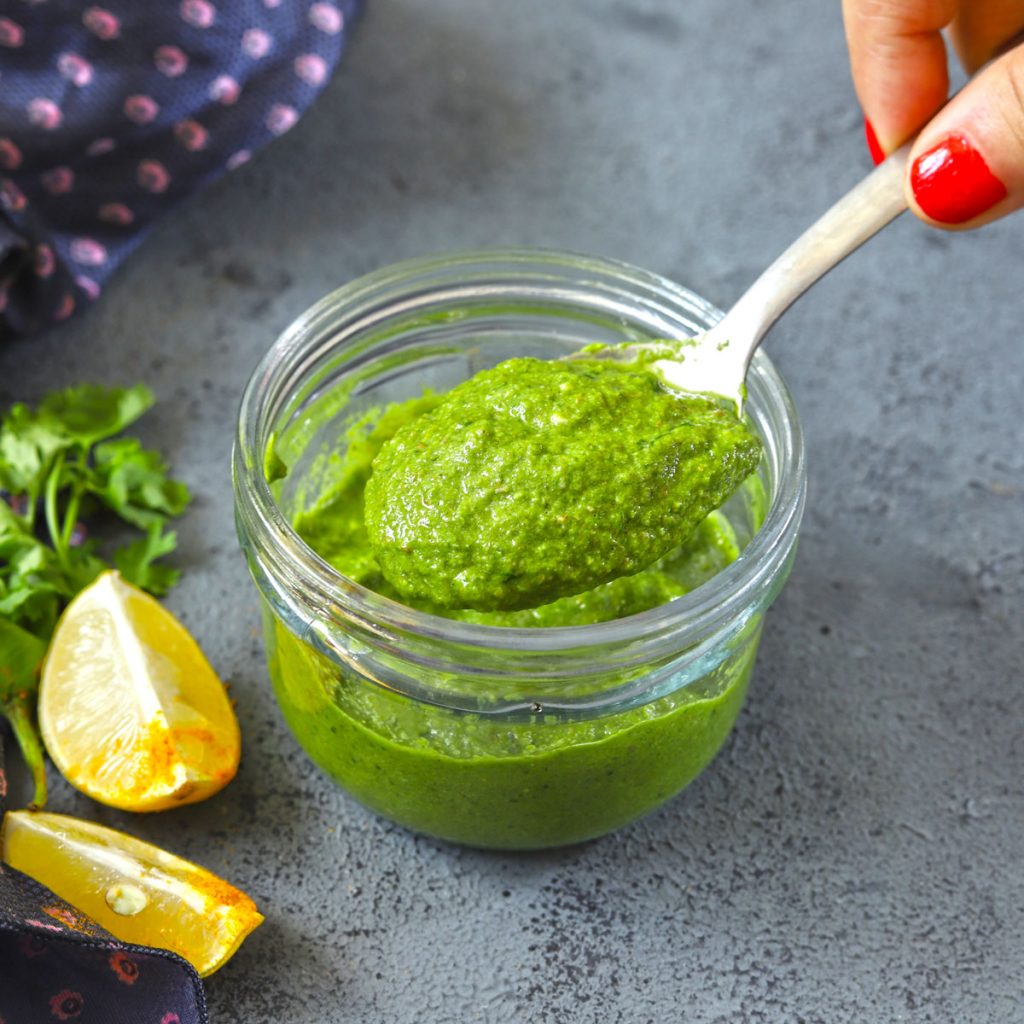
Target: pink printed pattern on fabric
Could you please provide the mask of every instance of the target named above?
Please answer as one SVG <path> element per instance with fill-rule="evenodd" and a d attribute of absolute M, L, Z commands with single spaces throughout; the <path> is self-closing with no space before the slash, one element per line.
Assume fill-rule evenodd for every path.
<path fill-rule="evenodd" d="M 108 962 L 111 968 L 115 973 L 119 981 L 125 984 L 134 985 L 139 976 L 139 969 L 137 964 L 125 953 L 118 951 L 110 955 Z"/>
<path fill-rule="evenodd" d="M 59 322 L 66 320 L 74 313 L 76 306 L 74 296 L 69 293 L 65 293 L 61 298 L 54 313 L 54 319 Z"/>
<path fill-rule="evenodd" d="M 170 175 L 161 162 L 154 159 L 145 159 L 139 162 L 137 170 L 137 181 L 140 187 L 149 192 L 157 194 L 165 192 L 170 182 Z"/>
<path fill-rule="evenodd" d="M 90 143 L 86 148 L 86 154 L 89 156 L 99 156 L 110 152 L 116 149 L 116 143 L 114 139 L 109 137 L 101 137 Z"/>
<path fill-rule="evenodd" d="M 226 106 L 230 106 L 236 103 L 240 94 L 240 85 L 233 77 L 226 75 L 219 75 L 211 83 L 208 90 L 208 94 L 211 99 Z"/>
<path fill-rule="evenodd" d="M 91 33 L 101 40 L 107 41 L 115 39 L 120 35 L 120 20 L 107 10 L 97 6 L 87 8 L 82 16 L 82 22 Z"/>
<path fill-rule="evenodd" d="M 284 104 L 273 104 L 268 112 L 266 119 L 266 125 L 269 131 L 276 135 L 280 135 L 290 130 L 298 120 L 298 112 L 291 106 Z"/>
<path fill-rule="evenodd" d="M 293 65 L 296 75 L 308 84 L 315 87 L 323 84 L 327 79 L 329 71 L 326 61 L 317 54 L 304 54 L 295 58 Z"/>
<path fill-rule="evenodd" d="M 309 12 L 309 19 L 312 25 L 323 32 L 332 35 L 341 32 L 344 24 L 344 19 L 341 11 L 330 3 L 318 2 L 311 5 Z"/>
<path fill-rule="evenodd" d="M 24 31 L 21 25 L 6 17 L 0 17 L 0 46 L 11 48 L 18 48 L 24 43 Z"/>
<path fill-rule="evenodd" d="M 125 116 L 138 125 L 145 125 L 150 123 L 159 115 L 160 108 L 156 101 L 150 96 L 138 94 L 128 96 L 124 102 L 123 108 Z"/>
<path fill-rule="evenodd" d="M 216 10 L 213 5 L 205 0 L 182 0 L 180 7 L 180 13 L 183 20 L 195 27 L 205 29 L 213 25 L 216 17 Z"/>
<path fill-rule="evenodd" d="M 40 277 L 45 279 L 51 276 L 54 271 L 56 264 L 54 253 L 52 247 L 46 244 L 40 244 L 35 248 L 34 255 L 34 265 L 35 273 Z"/>
<path fill-rule="evenodd" d="M 187 69 L 189 61 L 187 56 L 183 50 L 176 46 L 170 45 L 161 45 L 154 51 L 154 64 L 158 71 L 169 78 L 176 78 L 184 74 Z"/>
<path fill-rule="evenodd" d="M 83 997 L 80 993 L 66 989 L 57 993 L 51 998 L 49 1003 L 51 1015 L 61 1021 L 67 1021 L 79 1016 L 85 1005 Z"/>
<path fill-rule="evenodd" d="M 23 157 L 19 147 L 11 140 L 7 138 L 0 138 L 0 168 L 7 170 L 15 170 L 21 165 Z"/>
<path fill-rule="evenodd" d="M 174 125 L 174 133 L 179 142 L 189 151 L 196 152 L 206 148 L 209 136 L 207 130 L 198 122 L 193 119 L 186 119 Z"/>
<path fill-rule="evenodd" d="M 88 299 L 92 301 L 98 298 L 101 293 L 101 286 L 94 280 L 83 275 L 79 275 L 74 278 L 75 283 Z"/>
<path fill-rule="evenodd" d="M 246 55 L 255 60 L 261 59 L 269 53 L 273 44 L 272 37 L 262 29 L 253 28 L 245 31 L 241 41 L 241 49 Z"/>
<path fill-rule="evenodd" d="M 53 131 L 61 125 L 63 117 L 60 107 L 52 100 L 44 97 L 38 97 L 30 100 L 26 107 L 26 112 L 30 123 L 47 131 Z"/>
<path fill-rule="evenodd" d="M 65 194 L 70 191 L 74 183 L 74 173 L 69 167 L 56 167 L 41 174 L 41 184 L 46 191 L 55 196 Z"/>
<path fill-rule="evenodd" d="M 68 52 L 60 55 L 57 61 L 58 70 L 64 78 L 77 87 L 82 88 L 90 84 L 93 78 L 93 69 L 91 64 L 84 58 L 76 54 Z"/>
<path fill-rule="evenodd" d="M 28 205 L 27 197 L 12 179 L 0 179 L 0 206 L 9 211 L 15 213 L 23 211 Z"/>
<path fill-rule="evenodd" d="M 88 238 L 76 238 L 71 242 L 70 251 L 72 259 L 85 266 L 98 267 L 107 261 L 107 253 L 105 247 L 94 239 Z"/>

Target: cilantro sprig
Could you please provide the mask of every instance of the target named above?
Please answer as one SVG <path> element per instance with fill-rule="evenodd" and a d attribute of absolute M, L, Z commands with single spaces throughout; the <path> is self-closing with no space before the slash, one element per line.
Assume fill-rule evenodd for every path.
<path fill-rule="evenodd" d="M 142 385 L 123 389 L 86 384 L 49 394 L 34 408 L 22 403 L 12 406 L 0 424 L 0 486 L 6 500 L 0 501 L 0 713 L 9 721 L 34 780 L 34 807 L 46 804 L 46 781 L 42 745 L 34 718 L 40 667 L 59 615 L 69 601 L 109 567 L 95 539 L 83 540 L 83 525 L 106 512 L 141 532 L 143 536 L 111 551 L 112 562 L 125 579 L 157 595 L 165 594 L 177 580 L 180 572 L 158 561 L 176 548 L 176 533 L 167 529 L 169 519 L 183 512 L 190 498 L 186 485 L 169 477 L 166 464 L 158 453 L 144 448 L 136 438 L 118 436 L 153 404 L 153 395 Z"/>

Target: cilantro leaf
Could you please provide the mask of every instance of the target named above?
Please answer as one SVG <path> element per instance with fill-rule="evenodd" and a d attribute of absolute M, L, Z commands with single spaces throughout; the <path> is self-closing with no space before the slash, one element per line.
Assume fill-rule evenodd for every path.
<path fill-rule="evenodd" d="M 73 446 L 73 440 L 64 433 L 41 421 L 38 415 L 22 403 L 12 407 L 0 428 L 0 486 L 12 494 L 26 494 L 33 501 L 41 494 L 46 479 L 57 455 Z"/>
<path fill-rule="evenodd" d="M 145 530 L 164 521 L 167 517 L 181 514 L 190 498 L 187 486 L 168 478 L 166 465 L 158 453 L 143 448 L 136 438 L 122 438 L 99 443 L 94 450 L 94 468 L 87 482 L 88 490 L 126 521 Z"/>
<path fill-rule="evenodd" d="M 117 550 L 114 555 L 115 565 L 126 580 L 156 595 L 164 595 L 175 584 L 180 576 L 180 571 L 168 566 L 155 564 L 156 560 L 172 552 L 176 547 L 176 534 L 172 531 L 163 533 L 163 523 L 157 522 L 150 527 L 145 537 Z"/>
<path fill-rule="evenodd" d="M 76 450 L 83 456 L 93 444 L 118 433 L 140 416 L 153 403 L 153 396 L 147 388 L 140 386 L 124 389 L 84 385 L 51 393 L 33 410 L 23 403 L 16 404 L 9 411 L 0 429 L 0 486 L 11 493 L 28 495 L 33 502 L 39 497 L 58 457 L 63 453 Z"/>
<path fill-rule="evenodd" d="M 51 429 L 88 447 L 103 439 L 116 435 L 140 417 L 154 402 L 153 396 L 149 389 L 141 385 L 128 388 L 109 388 L 87 384 L 52 393 L 44 398 L 37 408 L 38 419 Z"/>
<path fill-rule="evenodd" d="M 48 637 L 57 619 L 61 606 L 67 598 L 67 588 L 53 551 L 44 545 L 22 546 L 10 557 L 0 580 L 0 616 L 41 637 Z M 0 549 L 0 558 L 5 553 Z"/>
<path fill-rule="evenodd" d="M 25 692 L 34 692 L 38 686 L 38 671 L 46 651 L 45 641 L 8 621 L 0 618 L 0 703 Z"/>

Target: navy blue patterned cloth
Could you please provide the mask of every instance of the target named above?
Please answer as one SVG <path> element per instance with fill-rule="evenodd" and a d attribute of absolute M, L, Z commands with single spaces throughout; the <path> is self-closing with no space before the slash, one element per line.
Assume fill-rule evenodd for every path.
<path fill-rule="evenodd" d="M 202 985 L 195 971 L 185 960 L 170 952 L 121 943 L 80 912 L 24 874 L 0 862 L 0 1024 L 50 1024 L 72 1021 L 76 1024 L 207 1024 L 208 1018 Z M 3 752 L 3 733 L 0 729 L 0 816 L 3 812 L 7 791 Z"/>
<path fill-rule="evenodd" d="M 99 296 L 105 282 L 163 213 L 200 187 L 246 162 L 259 147 L 288 131 L 329 80 L 363 0 L 100 0 L 0 0 L 0 337 L 30 333 L 66 319 Z"/>

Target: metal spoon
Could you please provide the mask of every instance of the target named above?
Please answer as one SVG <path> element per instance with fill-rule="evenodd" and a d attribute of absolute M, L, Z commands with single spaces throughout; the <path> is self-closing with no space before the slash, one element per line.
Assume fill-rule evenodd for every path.
<path fill-rule="evenodd" d="M 907 208 L 903 188 L 903 172 L 912 143 L 907 143 L 889 156 L 810 227 L 764 271 L 718 323 L 703 334 L 689 340 L 633 343 L 581 353 L 586 358 L 635 359 L 637 350 L 644 350 L 644 364 L 672 387 L 688 392 L 709 393 L 735 403 L 738 411 L 742 410 L 745 376 L 754 351 L 772 325 L 805 290 Z"/>

